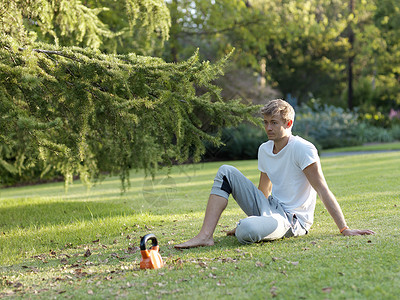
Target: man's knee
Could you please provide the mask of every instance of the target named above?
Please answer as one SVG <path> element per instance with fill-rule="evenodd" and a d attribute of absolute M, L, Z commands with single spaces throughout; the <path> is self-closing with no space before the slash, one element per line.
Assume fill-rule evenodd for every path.
<path fill-rule="evenodd" d="M 236 168 L 230 165 L 228 165 L 224 164 L 219 167 L 218 174 L 220 174 L 225 175 L 230 173 L 234 170 L 236 170 Z"/>
<path fill-rule="evenodd" d="M 278 225 L 278 221 L 272 218 L 267 219 L 264 217 L 252 216 L 241 220 L 237 226 L 235 234 L 239 242 L 244 244 L 253 243 L 259 242 L 265 239 L 269 239 L 269 236 L 277 229 Z"/>
<path fill-rule="evenodd" d="M 238 170 L 234 167 L 229 165 L 222 165 L 219 169 L 217 174 L 216 176 L 216 180 L 219 180 L 221 183 L 221 187 L 220 185 L 221 190 L 225 191 L 226 193 L 231 194 L 232 192 L 232 186 L 231 181 L 232 179 L 231 174 L 236 170 Z"/>

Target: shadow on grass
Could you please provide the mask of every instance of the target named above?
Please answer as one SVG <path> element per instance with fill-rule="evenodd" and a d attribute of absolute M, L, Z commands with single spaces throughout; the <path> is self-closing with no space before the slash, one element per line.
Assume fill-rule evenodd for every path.
<path fill-rule="evenodd" d="M 203 212 L 206 204 L 206 199 L 198 205 L 191 206 L 186 203 L 190 200 L 179 198 L 151 198 L 136 197 L 134 200 L 128 196 L 123 196 L 113 193 L 105 193 L 100 196 L 98 195 L 82 197 L 82 200 L 68 200 L 58 199 L 31 201 L 34 203 L 22 203 L 0 207 L 0 227 L 2 231 L 7 231 L 17 228 L 41 227 L 74 223 L 79 222 L 98 220 L 104 218 L 127 216 L 133 216 L 137 214 L 147 214 L 157 216 L 167 216 L 178 213 L 183 214 L 199 212 Z"/>
<path fill-rule="evenodd" d="M 121 200 L 122 201 L 92 201 L 88 202 L 80 201 L 65 201 L 23 205 L 0 208 L 0 227 L 4 230 L 11 230 L 14 228 L 25 228 L 33 226 L 40 227 L 72 223 L 78 221 L 89 221 L 105 217 L 119 216 L 133 213 L 132 209 L 125 201 Z M 106 205 L 108 209 L 104 209 Z"/>

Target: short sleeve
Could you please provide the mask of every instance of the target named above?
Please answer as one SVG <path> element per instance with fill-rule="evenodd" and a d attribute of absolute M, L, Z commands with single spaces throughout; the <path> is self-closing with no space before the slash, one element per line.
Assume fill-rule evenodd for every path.
<path fill-rule="evenodd" d="M 262 155 L 263 150 L 262 149 L 264 144 L 262 144 L 258 149 L 258 167 L 259 171 L 266 173 L 265 172 L 263 164 Z"/>
<path fill-rule="evenodd" d="M 307 141 L 305 143 L 301 143 L 301 149 L 299 149 L 295 152 L 295 156 L 296 162 L 300 169 L 303 170 L 310 165 L 314 163 L 319 161 L 318 151 L 317 150 L 315 146 L 311 143 Z"/>

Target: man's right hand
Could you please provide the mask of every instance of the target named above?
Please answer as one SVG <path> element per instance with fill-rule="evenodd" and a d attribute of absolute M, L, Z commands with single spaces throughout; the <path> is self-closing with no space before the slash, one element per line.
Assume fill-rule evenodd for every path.
<path fill-rule="evenodd" d="M 225 231 L 227 236 L 235 236 L 236 228 L 233 229 L 228 231 Z"/>

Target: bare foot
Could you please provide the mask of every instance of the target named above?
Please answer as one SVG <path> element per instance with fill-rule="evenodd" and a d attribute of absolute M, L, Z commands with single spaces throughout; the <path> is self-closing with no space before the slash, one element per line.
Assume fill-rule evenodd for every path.
<path fill-rule="evenodd" d="M 197 236 L 181 244 L 175 245 L 174 247 L 178 249 L 185 249 L 197 247 L 206 246 L 213 246 L 214 244 L 213 238 L 210 239 Z"/>
<path fill-rule="evenodd" d="M 235 236 L 236 228 L 233 229 L 228 231 L 226 231 L 226 235 L 229 236 Z"/>

